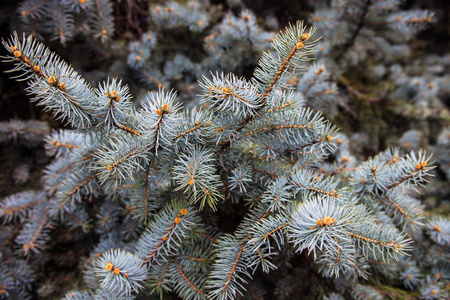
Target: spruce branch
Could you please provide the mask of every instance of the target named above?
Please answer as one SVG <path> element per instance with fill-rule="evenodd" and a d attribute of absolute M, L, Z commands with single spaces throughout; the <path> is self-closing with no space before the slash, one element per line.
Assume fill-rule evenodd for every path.
<path fill-rule="evenodd" d="M 132 127 L 136 121 L 132 118 L 135 114 L 132 108 L 131 97 L 127 86 L 122 86 L 121 80 L 113 79 L 112 78 L 111 83 L 109 79 L 101 85 L 95 90 L 99 104 L 99 109 L 95 112 L 100 116 L 104 116 L 104 121 L 100 124 L 105 124 L 110 132 L 114 126 L 115 127 L 135 135 L 142 135 L 142 133 Z"/>
<path fill-rule="evenodd" d="M 49 238 L 50 227 L 52 229 L 54 222 L 51 217 L 50 212 L 51 207 L 54 205 L 54 201 L 48 201 L 48 200 L 37 205 L 33 210 L 32 214 L 15 240 L 16 243 L 22 247 L 23 255 L 27 257 L 31 255 L 31 252 L 37 253 L 45 247 L 45 243 Z"/>
<path fill-rule="evenodd" d="M 48 29 L 51 33 L 51 40 L 59 40 L 62 45 L 66 45 L 67 42 L 73 40 L 74 36 L 75 28 L 75 20 L 68 6 L 64 6 L 61 2 L 57 1 L 53 1 L 51 4 L 51 8 L 49 7 L 47 15 L 49 17 L 48 24 L 49 28 Z"/>
<path fill-rule="evenodd" d="M 193 210 L 193 208 L 185 204 L 175 201 L 173 201 L 165 207 L 149 225 L 147 229 L 142 235 L 139 240 L 136 249 L 136 254 L 143 259 L 144 263 L 150 264 L 157 263 L 160 257 L 167 259 L 169 255 L 176 254 L 176 252 L 182 245 L 183 241 L 193 234 L 192 228 L 199 224 L 198 216 Z"/>
<path fill-rule="evenodd" d="M 204 294 L 203 287 L 204 286 L 206 277 L 203 278 L 203 280 L 196 280 L 195 271 L 192 271 L 187 275 L 186 271 L 184 271 L 176 260 L 174 260 L 174 264 L 176 268 L 175 282 L 175 286 L 174 288 L 180 296 L 186 299 L 206 299 L 206 295 Z"/>
<path fill-rule="evenodd" d="M 264 52 L 253 77 L 252 82 L 260 94 L 260 98 L 261 105 L 255 112 L 264 111 L 266 104 L 272 96 L 272 92 L 282 87 L 286 87 L 283 78 L 285 74 L 294 70 L 298 72 L 305 69 L 300 63 L 312 59 L 311 56 L 314 52 L 316 48 L 315 44 L 318 40 L 312 41 L 312 36 L 315 30 L 314 28 L 310 29 L 309 33 L 305 32 L 305 28 L 301 22 L 297 22 L 295 26 L 291 26 L 274 38 L 272 44 L 278 55 L 276 58 L 271 52 Z M 238 132 L 244 128 L 246 124 L 253 120 L 254 115 L 247 115 L 240 123 L 238 127 L 234 132 Z M 227 147 L 231 144 L 230 139 L 225 142 L 223 147 Z"/>
<path fill-rule="evenodd" d="M 0 216 L 3 216 L 4 220 L 4 223 L 8 223 L 14 220 L 22 222 L 27 218 L 34 206 L 35 206 L 47 200 L 43 192 L 39 193 L 35 191 L 26 191 L 6 197 L 0 204 Z"/>
<path fill-rule="evenodd" d="M 202 209 L 206 203 L 212 208 L 215 209 L 218 200 L 222 198 L 222 196 L 219 191 L 219 176 L 214 173 L 216 173 L 213 163 L 213 156 L 211 152 L 205 149 L 195 147 L 188 150 L 187 154 L 181 154 L 173 171 L 174 174 L 173 179 L 177 182 L 178 186 L 175 190 L 183 190 L 183 193 L 187 194 L 190 202 L 193 203 L 200 201 L 200 209 Z"/>
<path fill-rule="evenodd" d="M 232 74 L 225 75 L 223 74 L 212 74 L 212 81 L 205 77 L 203 77 L 203 81 L 200 85 L 206 93 L 201 101 L 205 102 L 207 101 L 212 103 L 212 107 L 217 111 L 224 112 L 228 112 L 239 117 L 253 116 L 262 105 L 261 100 L 257 93 L 256 87 L 249 82 L 246 82 L 244 78 L 238 78 Z"/>
<path fill-rule="evenodd" d="M 245 243 L 239 243 L 235 237 L 231 235 L 225 235 L 220 238 L 219 243 L 220 247 L 217 251 L 217 259 L 209 276 L 210 279 L 208 287 L 209 292 L 208 296 L 212 299 L 218 299 L 223 300 L 225 299 L 236 298 L 237 294 L 242 294 L 241 290 L 247 282 L 245 278 L 249 278 L 250 275 L 245 264 L 245 258 L 246 252 L 244 252 Z"/>
<path fill-rule="evenodd" d="M 114 33 L 113 9 L 111 1 L 107 0 L 95 0 L 95 5 L 88 6 L 87 13 L 90 21 L 89 24 L 90 29 L 93 33 L 95 38 L 101 39 L 102 44 L 110 40 Z"/>
<path fill-rule="evenodd" d="M 399 260 L 402 255 L 406 255 L 411 248 L 411 239 L 405 238 L 406 235 L 399 233 L 397 229 L 392 227 L 383 226 L 380 224 L 372 223 L 360 228 L 361 229 L 349 231 L 347 234 L 358 242 L 359 246 L 362 248 L 363 254 L 367 257 L 375 257 L 381 256 L 382 260 L 385 261 L 392 257 L 396 260 Z"/>
<path fill-rule="evenodd" d="M 138 292 L 143 286 L 140 284 L 147 278 L 146 269 L 141 259 L 130 253 L 116 249 L 115 250 L 111 250 L 103 254 L 96 262 L 95 268 L 96 274 L 101 281 L 101 287 L 115 293 L 124 293 L 125 295 L 129 295 L 133 292 Z"/>
<path fill-rule="evenodd" d="M 49 133 L 49 128 L 47 124 L 43 122 L 33 120 L 25 121 L 20 120 L 16 119 L 11 120 L 6 122 L 0 122 L 0 142 L 5 142 L 12 141 L 29 147 L 40 143 L 45 135 Z"/>
<path fill-rule="evenodd" d="M 16 66 L 8 72 L 21 72 L 15 78 L 18 80 L 25 80 L 29 82 L 28 92 L 36 97 L 32 101 L 37 101 L 39 105 L 44 105 L 46 110 L 50 111 L 58 118 L 66 121 L 73 126 L 81 128 L 91 126 L 97 118 L 94 114 L 95 104 L 90 100 L 95 98 L 91 87 L 66 62 L 61 61 L 59 57 L 42 44 L 38 42 L 30 36 L 26 37 L 22 35 L 22 42 L 17 33 L 14 33 L 9 41 L 2 40 L 4 46 L 12 55 L 3 58 L 3 62 L 13 62 Z"/>

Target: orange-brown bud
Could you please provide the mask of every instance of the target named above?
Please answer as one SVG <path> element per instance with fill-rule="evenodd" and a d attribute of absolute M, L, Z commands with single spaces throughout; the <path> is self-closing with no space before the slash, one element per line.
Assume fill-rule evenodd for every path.
<path fill-rule="evenodd" d="M 108 262 L 105 267 L 107 269 L 105 270 L 111 271 L 113 268 L 113 264 L 109 262 Z"/>

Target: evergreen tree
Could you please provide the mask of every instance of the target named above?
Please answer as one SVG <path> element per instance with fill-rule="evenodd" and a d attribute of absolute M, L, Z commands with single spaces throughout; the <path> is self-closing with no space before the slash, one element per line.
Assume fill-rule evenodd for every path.
<path fill-rule="evenodd" d="M 1 247 L 0 298 L 32 298 L 34 282 L 43 276 L 33 264 L 46 263 L 58 230 L 74 234 L 71 239 L 81 244 L 84 237 L 91 237 L 89 252 L 80 263 L 84 279 L 73 286 L 63 299 L 133 299 L 147 294 L 165 297 L 173 293 L 184 299 L 233 299 L 243 297 L 295 297 L 313 267 L 317 271 L 312 280 L 323 277 L 333 286 L 316 285 L 306 294 L 333 299 L 345 297 L 378 299 L 385 296 L 380 288 L 365 281 L 374 274 L 421 292 L 422 298 L 435 299 L 448 297 L 449 219 L 441 216 L 428 219 L 415 193 L 426 182 L 434 167 L 434 158 L 423 150 L 404 153 L 398 148 L 388 149 L 361 162 L 352 152 L 350 139 L 317 110 L 323 101 L 333 101 L 335 96 L 325 92 L 334 88 L 328 68 L 333 62 L 310 64 L 321 51 L 315 27 L 306 27 L 299 21 L 273 37 L 270 50 L 264 51 L 250 80 L 217 70 L 239 51 L 254 51 L 258 40 L 249 39 L 268 35 L 257 28 L 253 14 L 244 10 L 238 18 L 229 14 L 207 39 L 212 44 L 229 45 L 240 38 L 248 42 L 241 48 L 221 48 L 220 60 L 203 64 L 215 71 L 198 78 L 200 95 L 190 103 L 179 102 L 176 92 L 161 84 L 135 107 L 128 87 L 119 78 L 110 78 L 94 87 L 57 55 L 33 37 L 14 33 L 2 43 L 8 52 L 3 61 L 12 65 L 13 78 L 25 81 L 33 102 L 66 125 L 65 129 L 54 131 L 45 138 L 45 148 L 52 161 L 44 170 L 42 189 L 13 194 L 0 201 L 0 215 L 4 221 L 0 235 Z M 162 28 L 180 26 L 194 32 L 204 30 L 209 17 L 195 1 L 186 7 L 171 2 L 151 9 L 155 23 Z M 127 56 L 130 66 L 144 72 L 150 72 L 146 65 L 156 44 L 154 34 L 147 32 Z M 46 132 L 26 129 L 35 125 L 14 121 L 2 124 L 1 140 L 34 141 Z M 182 73 L 187 60 L 177 54 L 160 77 L 171 80 L 170 75 Z M 67 24 L 75 22 L 95 2 L 73 1 L 78 9 L 61 19 Z M 341 51 L 349 49 L 357 42 L 363 24 L 355 27 L 349 41 L 340 46 Z M 283 274 L 272 292 L 261 285 L 273 274 Z M 231 42 L 226 34 L 237 23 L 243 36 L 236 31 Z M 365 14 L 378 7 L 367 0 Z M 352 1 L 343 11 L 355 13 Z M 55 2 L 62 7 L 72 1 Z M 444 133 L 439 145 L 446 145 Z M 67 33 L 61 43 L 71 40 Z M 226 222 L 231 215 L 239 220 Z M 202 64 L 191 64 L 189 71 Z M 43 285 L 38 293 L 46 295 Z M 292 265 L 300 259 L 302 266 Z M 28 13 L 35 19 L 41 15 Z"/>

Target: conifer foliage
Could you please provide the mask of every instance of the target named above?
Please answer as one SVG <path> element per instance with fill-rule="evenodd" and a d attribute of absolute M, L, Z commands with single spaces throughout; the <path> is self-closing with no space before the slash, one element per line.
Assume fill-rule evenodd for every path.
<path fill-rule="evenodd" d="M 104 42 L 110 40 L 114 32 L 113 14 L 113 3 L 109 0 L 62 0 L 53 0 L 49 1 L 45 0 L 24 0 L 19 5 L 18 10 L 21 19 L 20 22 L 24 31 L 37 36 L 49 35 L 52 40 L 58 40 L 64 45 L 74 39 L 77 34 L 82 34 L 91 36 Z"/>
<path fill-rule="evenodd" d="M 129 89 L 120 79 L 112 78 L 93 88 L 66 62 L 32 37 L 15 33 L 2 43 L 9 53 L 2 61 L 13 66 L 10 71 L 16 79 L 25 81 L 33 101 L 71 128 L 53 132 L 46 139 L 46 150 L 54 160 L 45 168 L 42 191 L 29 191 L 9 196 L 0 203 L 0 215 L 4 222 L 0 236 L 2 271 L 0 275 L 1 294 L 10 298 L 29 298 L 34 275 L 27 263 L 44 255 L 52 233 L 57 228 L 81 228 L 86 232 L 95 231 L 100 240 L 82 265 L 84 277 L 82 283 L 66 294 L 65 299 L 132 299 L 139 295 L 175 293 L 183 299 L 234 299 L 244 295 L 254 275 L 278 269 L 277 258 L 285 251 L 306 252 L 315 262 L 319 273 L 334 280 L 334 290 L 343 294 L 376 293 L 366 286 L 350 281 L 367 278 L 372 265 L 390 266 L 411 254 L 414 244 L 411 235 L 426 224 L 420 203 L 412 197 L 414 188 L 425 183 L 433 167 L 433 158 L 424 151 L 401 154 L 398 149 L 389 149 L 362 162 L 347 156 L 329 167 L 330 158 L 339 156 L 349 144 L 346 138 L 338 134 L 338 129 L 317 110 L 306 105 L 302 93 L 292 86 L 292 77 L 321 75 L 321 66 L 309 64 L 319 50 L 316 29 L 297 21 L 274 37 L 271 50 L 264 51 L 250 81 L 237 75 L 218 72 L 202 78 L 199 85 L 202 90 L 199 107 L 187 109 L 177 99 L 176 92 L 163 89 L 149 93 L 139 109 L 133 106 Z M 444 217 L 431 220 L 436 224 L 425 226 L 430 239 L 442 247 L 448 247 L 449 222 Z M 226 229 L 216 217 L 226 215 L 226 209 L 239 204 L 247 208 L 237 228 Z M 417 286 L 416 270 L 412 266 L 402 272 L 407 287 Z M 160 12 L 166 14 L 183 9 L 172 4 Z M 439 282 L 429 290 L 444 296 Z M 354 160 L 355 168 L 343 171 L 350 159 Z M 207 24 L 188 23 L 197 31 Z"/>

